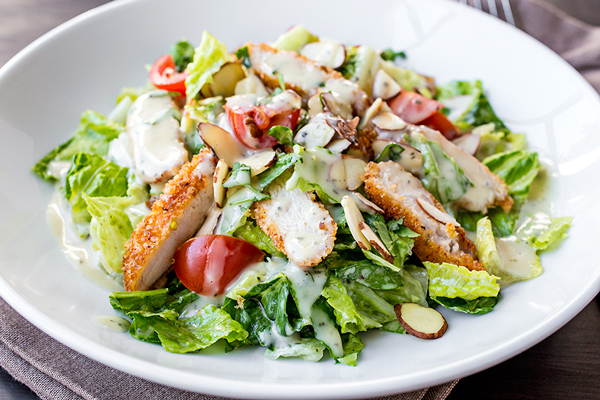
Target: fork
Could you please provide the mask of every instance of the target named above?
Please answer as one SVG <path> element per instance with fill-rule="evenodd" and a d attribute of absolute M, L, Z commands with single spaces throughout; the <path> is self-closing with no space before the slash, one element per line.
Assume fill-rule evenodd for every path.
<path fill-rule="evenodd" d="M 486 8 L 483 4 L 484 0 L 459 0 L 460 3 L 471 6 L 479 10 L 489 13 L 489 14 L 501 19 L 514 26 L 516 26 L 511 7 L 509 0 L 500 0 L 498 4 L 495 0 L 488 0 L 484 2 L 488 4 Z"/>

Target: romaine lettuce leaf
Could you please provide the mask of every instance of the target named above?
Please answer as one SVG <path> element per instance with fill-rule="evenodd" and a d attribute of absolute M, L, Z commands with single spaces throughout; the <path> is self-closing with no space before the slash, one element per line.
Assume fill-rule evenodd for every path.
<path fill-rule="evenodd" d="M 66 199 L 70 202 L 72 210 L 73 220 L 76 225 L 81 236 L 84 237 L 89 233 L 89 228 L 88 224 L 91 220 L 91 216 L 87 209 L 87 205 L 83 197 L 84 193 L 91 197 L 120 197 L 126 195 L 128 184 L 127 174 L 128 170 L 106 160 L 99 156 L 83 153 L 78 153 L 73 159 L 73 163 L 66 176 L 65 191 Z"/>
<path fill-rule="evenodd" d="M 466 192 L 468 187 L 473 185 L 472 184 L 458 165 L 449 157 L 444 152 L 439 144 L 426 139 L 424 135 L 410 135 L 409 144 L 421 152 L 424 164 L 424 175 L 421 180 L 424 186 L 442 205 L 446 205 L 450 202 L 462 198 Z"/>
<path fill-rule="evenodd" d="M 51 175 L 48 168 L 52 161 L 70 161 L 75 154 L 82 152 L 101 156 L 107 154 L 109 142 L 119 136 L 120 133 L 124 131 L 124 125 L 111 121 L 101 114 L 87 109 L 81 116 L 80 124 L 74 136 L 64 143 L 58 146 L 50 152 L 32 167 L 32 171 L 42 178 L 48 181 L 54 181 L 61 177 Z"/>
<path fill-rule="evenodd" d="M 499 294 L 495 297 L 481 297 L 471 300 L 467 300 L 460 298 L 436 297 L 432 297 L 433 300 L 439 304 L 445 307 L 456 311 L 474 315 L 482 315 L 491 312 L 500 300 L 502 296 Z"/>
<path fill-rule="evenodd" d="M 474 128 L 472 133 L 480 135 L 480 144 L 476 154 L 476 158 L 482 161 L 486 158 L 495 154 L 512 151 L 522 150 L 526 150 L 526 138 L 524 134 L 516 134 L 505 130 L 495 131 L 495 126 L 492 122 L 491 123 Z"/>
<path fill-rule="evenodd" d="M 340 358 L 336 359 L 336 362 L 347 365 L 352 366 L 356 366 L 358 356 L 363 348 L 363 344 L 358 334 L 343 334 L 342 339 L 344 352 L 344 356 Z"/>
<path fill-rule="evenodd" d="M 424 264 L 427 269 L 429 276 L 429 293 L 432 298 L 438 297 L 459 298 L 466 300 L 473 300 L 479 297 L 494 297 L 498 295 L 500 289 L 499 285 L 496 281 L 497 277 L 489 274 L 485 271 L 469 271 L 466 267 L 445 263 L 439 264 L 425 261 Z"/>
<path fill-rule="evenodd" d="M 337 322 L 341 329 L 341 333 L 356 333 L 360 331 L 365 331 L 371 328 L 382 326 L 379 323 L 366 316 L 361 315 L 357 309 L 352 299 L 347 292 L 346 288 L 338 278 L 331 275 L 321 293 L 333 310 Z"/>
<path fill-rule="evenodd" d="M 266 253 L 270 254 L 271 256 L 284 257 L 286 255 L 279 251 L 269 236 L 261 230 L 253 220 L 246 220 L 245 224 L 240 227 L 231 235 L 247 241 L 253 244 Z"/>
<path fill-rule="evenodd" d="M 465 96 L 466 104 L 460 106 L 461 110 L 456 113 L 451 113 L 451 120 L 461 131 L 469 131 L 475 127 L 493 122 L 496 131 L 501 130 L 508 130 L 503 122 L 497 117 L 490 104 L 483 90 L 481 81 L 477 80 L 472 82 L 466 81 L 453 81 L 447 84 L 438 87 L 437 100 L 443 104 L 452 107 L 459 96 Z"/>
<path fill-rule="evenodd" d="M 304 26 L 299 24 L 300 25 L 296 25 L 278 37 L 271 47 L 273 47 L 279 50 L 283 50 L 294 51 L 299 52 L 302 47 L 306 44 L 319 41 L 319 38 L 308 31 Z"/>
<path fill-rule="evenodd" d="M 193 60 L 195 53 L 195 49 L 187 40 L 183 39 L 173 45 L 170 49 L 168 53 L 172 55 L 176 66 L 177 71 L 181 73 L 185 70 L 189 63 Z"/>
<path fill-rule="evenodd" d="M 188 101 L 195 98 L 205 84 L 213 82 L 213 75 L 220 70 L 221 66 L 230 61 L 231 56 L 224 44 L 220 42 L 213 36 L 206 31 L 203 31 L 200 45 L 195 50 L 193 60 L 188 66 L 189 75 L 186 79 L 186 96 Z"/>
<path fill-rule="evenodd" d="M 478 256 L 482 264 L 488 273 L 497 276 L 505 282 L 513 282 L 531 279 L 540 275 L 543 271 L 539 257 L 535 254 L 535 250 L 524 243 L 518 242 L 515 237 L 496 240 L 493 235 L 491 223 L 487 217 L 479 220 L 477 224 L 477 236 L 475 244 Z M 499 251 L 498 246 L 502 246 L 506 252 L 513 250 L 517 252 L 514 256 L 518 255 L 519 263 L 517 264 L 506 259 L 502 252 Z"/>
<path fill-rule="evenodd" d="M 573 219 L 572 217 L 565 217 L 553 218 L 544 213 L 539 212 L 534 215 L 527 218 L 523 225 L 518 228 L 515 234 L 518 238 L 530 244 L 536 251 L 542 251 L 556 244 L 566 237 Z"/>
<path fill-rule="evenodd" d="M 508 186 L 510 195 L 514 198 L 515 202 L 520 203 L 524 202 L 528 197 L 530 186 L 540 170 L 540 164 L 537 153 L 518 150 L 496 154 L 485 159 L 483 162 L 490 170 L 502 178 Z"/>

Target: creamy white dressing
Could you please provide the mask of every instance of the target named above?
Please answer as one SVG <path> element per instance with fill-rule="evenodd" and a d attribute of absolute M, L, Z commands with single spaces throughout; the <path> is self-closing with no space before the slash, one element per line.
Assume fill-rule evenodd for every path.
<path fill-rule="evenodd" d="M 179 111 L 171 98 L 162 91 L 153 91 L 140 96 L 132 105 L 127 120 L 127 132 L 129 136 L 131 154 L 136 173 L 141 178 L 148 183 L 154 183 L 165 180 L 175 175 L 184 163 L 188 161 L 188 154 L 183 142 L 179 121 L 174 117 L 179 115 Z"/>
<path fill-rule="evenodd" d="M 55 160 L 50 162 L 47 170 L 50 175 L 59 180 L 66 175 L 71 165 L 71 161 L 65 161 Z"/>
<path fill-rule="evenodd" d="M 94 324 L 100 327 L 117 332 L 123 333 L 128 331 L 131 324 L 127 319 L 122 317 L 116 316 L 106 316 L 100 315 L 102 316 L 95 316 L 92 320 Z"/>
<path fill-rule="evenodd" d="M 68 261 L 82 274 L 88 279 L 98 285 L 111 291 L 123 291 L 122 275 L 114 273 L 108 274 L 100 265 L 100 252 L 93 249 L 91 237 L 83 239 L 79 236 L 75 228 L 67 202 L 58 187 L 54 194 L 51 202 L 48 206 L 46 215 L 47 223 L 59 244 Z"/>
<path fill-rule="evenodd" d="M 495 238 L 496 247 L 498 251 L 503 268 L 502 269 L 508 274 L 516 278 L 525 279 L 532 277 L 533 267 L 539 264 L 539 259 L 534 249 L 527 244 L 519 241 L 513 236 L 508 236 L 510 237 Z"/>
<path fill-rule="evenodd" d="M 334 323 L 324 311 L 316 307 L 312 309 L 311 319 L 315 333 L 315 337 L 320 340 L 326 345 L 328 346 L 333 356 L 337 358 L 343 357 L 344 353 L 342 341 L 340 334 Z"/>
<path fill-rule="evenodd" d="M 256 95 L 260 97 L 267 96 L 268 93 L 264 85 L 260 79 L 254 73 L 250 73 L 247 77 L 237 82 L 235 89 L 235 95 L 252 94 Z"/>
<path fill-rule="evenodd" d="M 304 318 L 309 320 L 311 315 L 311 308 L 314 303 L 321 294 L 323 288 L 327 280 L 326 272 L 312 269 L 310 270 L 304 270 L 290 260 L 285 266 L 282 272 L 286 275 L 290 282 L 294 291 L 294 297 L 297 303 L 299 313 Z"/>
<path fill-rule="evenodd" d="M 294 56 L 290 53 L 282 52 L 270 53 L 272 52 L 263 52 L 260 68 L 263 71 L 271 75 L 275 75 L 277 73 L 282 74 L 286 82 L 299 87 L 306 91 L 310 91 L 319 87 L 327 78 L 327 73 L 317 65 L 311 63 L 307 63 L 304 59 Z"/>
<path fill-rule="evenodd" d="M 128 132 L 122 132 L 117 138 L 112 140 L 109 144 L 109 148 L 107 156 L 109 160 L 118 165 L 124 168 L 132 169 L 134 166 L 133 160 L 131 156 L 130 150 L 131 146 Z"/>
<path fill-rule="evenodd" d="M 291 90 L 286 90 L 272 97 L 270 101 L 265 104 L 265 107 L 270 109 L 276 112 L 281 112 L 288 111 L 294 109 L 300 109 L 302 105 L 302 98 L 295 92 Z"/>
<path fill-rule="evenodd" d="M 323 113 L 318 113 L 306 125 L 299 130 L 294 138 L 294 141 L 299 144 L 308 149 L 316 147 L 325 147 L 331 140 L 335 134 L 335 130 L 330 126 L 326 122 L 327 115 Z"/>

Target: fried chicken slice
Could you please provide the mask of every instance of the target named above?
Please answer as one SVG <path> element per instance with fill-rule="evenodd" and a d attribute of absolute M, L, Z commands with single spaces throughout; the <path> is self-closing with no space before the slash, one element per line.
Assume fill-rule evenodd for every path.
<path fill-rule="evenodd" d="M 255 220 L 262 230 L 269 235 L 278 249 L 287 255 L 289 259 L 302 268 L 308 268 L 319 264 L 323 258 L 330 254 L 333 249 L 337 225 L 322 204 L 316 201 L 314 193 L 304 192 L 297 188 L 290 191 L 286 191 L 285 180 L 280 180 L 269 186 L 267 190 L 272 199 L 258 202 L 254 204 L 253 209 Z"/>
<path fill-rule="evenodd" d="M 259 44 L 247 43 L 248 52 L 252 70 L 266 85 L 273 89 L 280 87 L 277 74 L 282 74 L 286 88 L 294 90 L 306 100 L 318 92 L 326 92 L 331 91 L 338 99 L 350 103 L 356 115 L 362 116 L 370 104 L 369 96 L 356 84 L 344 78 L 341 73 L 331 68 L 319 64 L 295 52 L 275 49 L 263 43 Z"/>
<path fill-rule="evenodd" d="M 373 202 L 384 210 L 388 218 L 398 219 L 403 218 L 404 225 L 419 234 L 415 239 L 415 244 L 413 250 L 420 260 L 438 263 L 446 262 L 467 267 L 471 270 L 484 270 L 481 264 L 477 259 L 476 250 L 473 242 L 467 238 L 463 228 L 454 224 L 441 222 L 430 215 L 420 203 L 427 203 L 446 215 L 446 213 L 441 205 L 422 185 L 419 179 L 407 172 L 399 165 L 394 162 L 390 161 L 377 164 L 373 162 L 369 163 L 366 170 L 365 190 Z"/>
<path fill-rule="evenodd" d="M 172 264 L 171 260 L 177 248 L 196 233 L 205 219 L 214 200 L 212 179 L 216 163 L 213 155 L 208 149 L 204 149 L 189 162 L 182 167 L 175 177 L 166 184 L 163 192 L 158 200 L 153 203 L 150 213 L 138 224 L 130 239 L 125 245 L 125 252 L 123 261 L 124 283 L 127 291 L 146 290 L 164 285 L 161 279 L 170 269 Z"/>

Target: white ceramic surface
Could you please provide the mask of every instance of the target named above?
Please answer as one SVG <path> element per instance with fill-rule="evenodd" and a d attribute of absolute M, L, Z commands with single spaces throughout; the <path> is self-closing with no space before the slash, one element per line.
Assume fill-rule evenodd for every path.
<path fill-rule="evenodd" d="M 33 43 L 0 70 L 0 294 L 20 313 L 59 341 L 96 360 L 135 375 L 180 388 L 233 397 L 262 398 L 359 398 L 412 390 L 466 376 L 503 361 L 541 341 L 576 315 L 600 290 L 600 274 L 595 227 L 600 220 L 597 205 L 600 201 L 600 103 L 597 95 L 571 67 L 534 40 L 502 22 L 452 2 L 431 0 L 323 1 L 284 2 L 276 0 L 253 2 L 236 0 L 228 2 L 135 0 L 113 2 L 72 20 Z M 182 36 L 198 44 L 202 30 L 207 29 L 232 49 L 246 41 L 271 41 L 287 27 L 301 22 L 317 34 L 347 42 L 406 50 L 410 66 L 443 82 L 453 79 L 482 79 L 494 108 L 513 130 L 527 132 L 529 141 L 549 168 L 553 215 L 576 217 L 569 237 L 557 251 L 541 256 L 545 271 L 538 279 L 508 287 L 494 313 L 473 317 L 443 309 L 451 329 L 438 341 L 422 341 L 412 337 L 375 332 L 362 336 L 366 345 L 357 368 L 335 365 L 330 359 L 314 364 L 296 360 L 267 361 L 259 349 L 247 349 L 223 355 L 178 355 L 165 352 L 160 346 L 139 342 L 126 335 L 101 329 L 92 322 L 95 315 L 115 315 L 108 302 L 108 291 L 88 282 L 64 257 L 46 225 L 45 210 L 52 188 L 28 172 L 31 166 L 52 147 L 68 138 L 77 126 L 80 113 L 86 108 L 108 113 L 121 87 L 142 85 L 146 79 L 144 65 L 152 62 Z"/>

